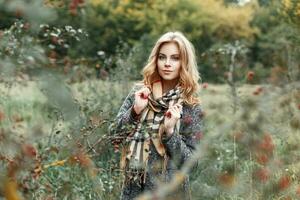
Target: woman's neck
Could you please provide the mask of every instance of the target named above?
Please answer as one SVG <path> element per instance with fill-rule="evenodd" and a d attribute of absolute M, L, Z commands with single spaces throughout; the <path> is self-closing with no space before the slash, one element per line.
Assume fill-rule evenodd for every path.
<path fill-rule="evenodd" d="M 175 87 L 178 83 L 178 79 L 174 80 L 162 80 L 162 84 L 163 88 L 162 87 L 163 91 L 163 94 L 168 92 L 170 90 L 174 88 L 175 88 Z"/>

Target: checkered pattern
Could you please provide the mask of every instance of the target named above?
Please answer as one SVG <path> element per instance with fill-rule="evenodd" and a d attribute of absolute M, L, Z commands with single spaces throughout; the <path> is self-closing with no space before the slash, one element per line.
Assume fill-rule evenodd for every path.
<path fill-rule="evenodd" d="M 166 156 L 164 147 L 161 143 L 160 137 L 163 131 L 163 121 L 165 116 L 165 112 L 168 110 L 169 106 L 173 105 L 181 101 L 181 89 L 179 86 L 169 91 L 161 97 L 156 100 L 151 92 L 149 99 L 148 105 L 141 115 L 140 121 L 137 123 L 133 133 L 126 139 L 129 141 L 129 147 L 126 157 L 129 169 L 138 170 L 145 169 L 148 160 L 150 140 L 152 141 L 157 151 L 162 157 Z"/>

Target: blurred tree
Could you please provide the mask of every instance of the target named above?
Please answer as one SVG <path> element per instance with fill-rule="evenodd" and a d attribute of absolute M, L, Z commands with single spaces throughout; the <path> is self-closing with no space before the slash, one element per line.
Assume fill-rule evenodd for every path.
<path fill-rule="evenodd" d="M 297 4 L 289 4 L 290 0 L 286 0 L 280 1 L 274 0 L 270 1 L 268 6 L 264 6 L 257 9 L 254 20 L 252 21 L 252 25 L 259 28 L 260 32 L 256 36 L 254 41 L 250 48 L 251 48 L 250 55 L 251 62 L 253 67 L 261 66 L 260 70 L 270 69 L 268 71 L 272 68 L 282 68 L 282 72 L 287 71 L 292 62 L 296 62 L 300 55 L 299 49 L 297 47 L 299 43 L 300 39 L 299 34 L 299 30 L 297 30 L 297 21 L 292 21 L 297 17 L 296 12 Z M 283 82 L 287 78 L 282 78 Z"/>
<path fill-rule="evenodd" d="M 91 69 L 97 67 L 97 71 L 101 68 L 106 71 L 114 70 L 121 66 L 120 64 L 128 58 L 126 66 L 132 66 L 131 77 L 137 77 L 147 58 L 153 44 L 160 35 L 168 31 L 180 30 L 191 40 L 195 47 L 201 72 L 207 80 L 219 81 L 218 76 L 223 76 L 224 71 L 215 64 L 218 60 L 207 59 L 206 55 L 209 49 L 239 40 L 250 47 L 249 58 L 246 64 L 253 68 L 260 68 L 265 78 L 269 69 L 274 66 L 286 66 L 285 47 L 287 43 L 293 44 L 297 34 L 295 27 L 299 27 L 299 2 L 291 0 L 284 0 L 280 1 L 252 0 L 240 7 L 235 0 L 208 0 L 204 1 L 190 0 L 151 1 L 115 0 L 93 0 L 89 1 L 79 0 L 45 0 L 44 4 L 56 11 L 56 17 L 50 17 L 49 25 L 59 28 L 63 28 L 67 25 L 71 25 L 76 30 L 80 29 L 86 31 L 90 37 L 78 45 L 74 45 L 64 54 L 73 59 L 87 59 L 86 65 Z M 10 26 L 16 18 L 22 18 L 31 21 L 30 11 L 41 5 L 37 3 L 31 9 L 20 11 L 16 4 L 7 3 L 1 8 L 0 21 L 0 27 L 4 28 Z M 50 8 L 45 14 L 49 12 Z"/>
<path fill-rule="evenodd" d="M 84 52 L 90 55 L 94 55 L 100 50 L 105 52 L 108 58 L 116 53 L 117 46 L 122 46 L 122 44 L 127 43 L 127 54 L 137 46 L 143 46 L 140 41 L 143 36 L 145 44 L 153 43 L 163 32 L 178 30 L 186 34 L 195 46 L 198 55 L 205 51 L 214 44 L 228 42 L 241 38 L 251 41 L 257 29 L 250 26 L 250 22 L 253 17 L 253 13 L 257 6 L 255 3 L 250 4 L 242 7 L 237 7 L 234 5 L 226 5 L 221 1 L 213 0 L 203 1 L 187 0 L 189 1 L 178 0 L 164 1 L 160 0 L 154 1 L 137 1 L 127 0 L 111 1 L 93 0 L 88 8 L 85 20 L 87 30 L 90 36 L 91 42 Z M 146 46 L 142 59 L 138 59 L 137 63 L 132 63 L 140 70 L 147 58 L 146 54 L 150 51 L 151 45 Z M 206 66 L 203 70 L 210 70 Z"/>
<path fill-rule="evenodd" d="M 282 0 L 281 3 L 282 9 L 281 13 L 285 16 L 288 21 L 295 24 L 296 25 L 300 28 L 300 1 L 294 0 Z"/>

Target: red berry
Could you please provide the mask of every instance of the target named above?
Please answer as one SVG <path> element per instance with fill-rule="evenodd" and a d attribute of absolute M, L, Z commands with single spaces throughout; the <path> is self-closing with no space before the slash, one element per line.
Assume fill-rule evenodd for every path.
<path fill-rule="evenodd" d="M 283 190 L 289 187 L 291 182 L 290 177 L 286 175 L 286 176 L 281 177 L 278 184 L 280 190 Z"/>
<path fill-rule="evenodd" d="M 253 80 L 255 73 L 253 71 L 249 71 L 247 74 L 247 80 L 250 80 L 248 81 Z"/>
<path fill-rule="evenodd" d="M 265 154 L 262 154 L 258 155 L 256 159 L 258 163 L 262 165 L 266 165 L 268 163 L 269 159 L 269 157 Z"/>
<path fill-rule="evenodd" d="M 36 157 L 37 153 L 37 151 L 33 146 L 28 144 L 24 144 L 22 147 L 22 150 L 25 155 L 32 158 L 35 157 Z"/>
<path fill-rule="evenodd" d="M 146 99 L 148 99 L 148 94 L 141 93 L 140 97 L 141 95 L 141 98 Z"/>
<path fill-rule="evenodd" d="M 272 139 L 271 135 L 267 133 L 266 135 L 265 133 L 263 140 L 260 144 L 259 146 L 261 150 L 265 151 L 266 152 L 272 153 L 274 148 L 275 148 L 275 146 Z"/>
<path fill-rule="evenodd" d="M 202 132 L 196 132 L 194 136 L 195 139 L 198 140 L 202 139 L 203 137 L 203 136 Z"/>
<path fill-rule="evenodd" d="M 208 86 L 208 83 L 203 83 L 202 86 L 205 90 Z"/>
<path fill-rule="evenodd" d="M 270 177 L 270 172 L 267 168 L 263 168 L 258 170 L 254 173 L 254 174 L 257 179 L 262 182 L 266 182 Z"/>
<path fill-rule="evenodd" d="M 190 124 L 192 121 L 192 117 L 188 115 L 189 116 L 185 116 L 183 119 L 183 122 L 186 124 Z"/>
<path fill-rule="evenodd" d="M 167 118 L 171 118 L 171 111 L 170 113 L 169 111 L 165 113 L 165 115 Z"/>
<path fill-rule="evenodd" d="M 226 172 L 224 173 L 219 176 L 219 180 L 222 185 L 226 187 L 232 187 L 234 185 L 235 181 L 235 176 L 232 174 L 230 174 Z"/>

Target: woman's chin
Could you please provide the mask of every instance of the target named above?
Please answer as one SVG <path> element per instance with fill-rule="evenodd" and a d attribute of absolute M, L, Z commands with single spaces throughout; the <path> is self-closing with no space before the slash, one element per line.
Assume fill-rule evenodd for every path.
<path fill-rule="evenodd" d="M 161 75 L 160 78 L 161 76 L 162 80 L 166 81 L 170 81 L 175 80 L 175 78 L 171 76 L 167 75 Z"/>

